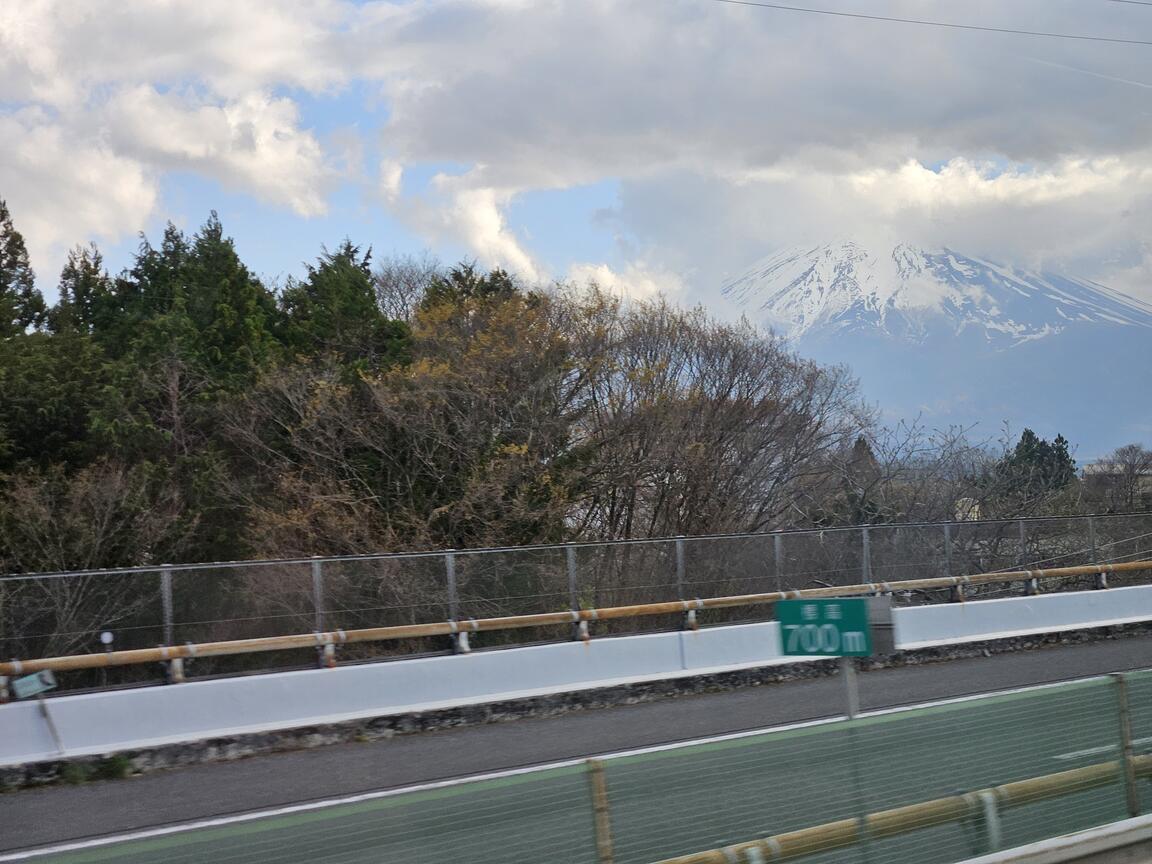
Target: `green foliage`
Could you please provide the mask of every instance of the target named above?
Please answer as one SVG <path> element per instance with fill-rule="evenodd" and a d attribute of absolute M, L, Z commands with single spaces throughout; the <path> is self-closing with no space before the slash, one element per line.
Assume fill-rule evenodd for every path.
<path fill-rule="evenodd" d="M 379 370 L 408 358 L 408 330 L 405 324 L 387 319 L 379 309 L 370 267 L 370 251 L 363 254 L 348 240 L 344 240 L 334 253 L 325 250 L 315 265 L 308 265 L 308 277 L 302 281 L 291 281 L 281 295 L 282 323 L 282 341 L 294 354 L 310 358 L 331 357 L 362 370 Z"/>
<path fill-rule="evenodd" d="M 0 198 L 0 338 L 10 337 L 24 332 L 30 328 L 39 328 L 45 321 L 46 307 L 42 294 L 35 288 L 34 274 L 30 264 L 23 236 L 15 229 L 6 202 Z"/>
<path fill-rule="evenodd" d="M 1016 499 L 1035 499 L 1045 494 L 1065 489 L 1076 479 L 1076 464 L 1069 451 L 1069 442 L 1060 434 L 1051 442 L 1039 437 L 1030 429 L 1024 429 L 1020 439 L 1011 452 L 1005 454 L 996 465 L 993 474 L 998 488 L 1005 496 Z"/>
<path fill-rule="evenodd" d="M 103 314 L 111 302 L 112 294 L 112 283 L 103 267 L 103 258 L 94 243 L 86 247 L 77 247 L 70 251 L 67 262 L 61 274 L 58 290 L 59 299 L 47 316 L 49 331 L 59 334 L 77 333 L 90 334 L 94 333 Z"/>
<path fill-rule="evenodd" d="M 54 464 L 80 466 L 93 456 L 90 422 L 100 401 L 102 388 L 107 384 L 109 368 L 103 361 L 102 352 L 88 335 L 71 331 L 54 335 L 43 333 L 20 333 L 0 342 L 0 472 L 26 462 L 45 467 Z"/>
<path fill-rule="evenodd" d="M 477 273 L 476 262 L 464 262 L 450 270 L 448 274 L 434 279 L 426 292 L 422 305 L 423 309 L 427 310 L 441 304 L 460 306 L 469 301 L 497 301 L 510 299 L 522 294 L 515 281 L 505 270 L 497 268 L 487 273 Z"/>

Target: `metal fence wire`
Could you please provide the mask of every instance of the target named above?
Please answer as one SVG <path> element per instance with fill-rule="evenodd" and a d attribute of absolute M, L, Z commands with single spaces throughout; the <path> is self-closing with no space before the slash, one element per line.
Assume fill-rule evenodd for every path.
<path fill-rule="evenodd" d="M 158 566 L 84 572 L 0 576 L 0 658 L 30 658 L 102 651 L 101 633 L 110 633 L 116 649 L 445 621 L 563 611 L 753 593 L 972 574 L 1012 569 L 1128 561 L 1152 556 L 1152 513 L 874 526 L 723 536 L 268 561 Z M 359 647 L 347 654 L 348 660 L 449 649 L 447 641 L 410 640 Z M 477 633 L 472 647 L 568 638 L 572 628 L 552 627 L 519 633 Z M 598 623 L 598 635 L 665 630 L 679 626 L 679 618 L 654 616 Z M 262 663 L 250 657 L 196 663 L 191 674 L 231 673 Z M 710 611 L 707 624 L 762 619 L 772 613 L 764 607 Z M 1025 585 L 1004 583 L 974 587 L 968 600 L 1025 592 Z M 1044 590 L 1079 590 L 1095 586 L 1090 575 L 1046 584 Z M 896 605 L 943 601 L 946 593 L 894 596 Z M 158 673 L 124 669 L 112 672 L 114 684 Z M 1115 575 L 1111 585 L 1133 584 L 1145 575 Z M 74 676 L 66 687 L 103 683 Z"/>
<path fill-rule="evenodd" d="M 752 864 L 788 859 L 811 864 L 947 864 L 1152 811 L 1152 671 L 1041 687 L 674 746 L 392 794 L 386 793 L 332 806 L 306 805 L 293 812 L 33 858 L 57 864 L 112 861 L 141 864 L 212 861 L 216 864 L 251 864 L 255 862 L 353 864 L 387 861 L 434 864 L 463 857 L 472 864 L 539 864 L 540 860 L 594 864 Z"/>

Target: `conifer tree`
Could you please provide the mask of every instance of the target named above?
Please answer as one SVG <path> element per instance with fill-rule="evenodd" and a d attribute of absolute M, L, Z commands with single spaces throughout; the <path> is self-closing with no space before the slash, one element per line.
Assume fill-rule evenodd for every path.
<path fill-rule="evenodd" d="M 15 229 L 6 202 L 0 198 L 0 338 L 22 333 L 30 328 L 39 328 L 44 322 L 46 308 L 43 296 L 35 287 L 35 281 L 24 239 L 20 232 Z"/>
<path fill-rule="evenodd" d="M 372 252 L 362 252 L 346 238 L 334 252 L 324 251 L 315 265 L 309 265 L 306 280 L 290 282 L 280 298 L 283 317 L 283 341 L 294 353 L 312 357 L 335 356 L 344 363 L 375 369 L 388 365 L 406 356 L 407 328 L 403 323 L 389 320 L 379 309 L 369 263 Z"/>

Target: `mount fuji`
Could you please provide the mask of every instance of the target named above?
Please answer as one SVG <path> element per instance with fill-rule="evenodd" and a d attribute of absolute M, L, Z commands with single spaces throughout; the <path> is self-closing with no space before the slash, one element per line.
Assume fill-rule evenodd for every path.
<path fill-rule="evenodd" d="M 1017 434 L 1024 425 L 1050 437 L 1061 432 L 1078 447 L 1081 462 L 1133 440 L 1152 445 L 1152 305 L 1075 276 L 1024 269 L 945 249 L 927 250 L 901 243 L 870 247 L 848 240 L 828 244 L 788 248 L 763 259 L 723 285 L 723 292 L 748 315 L 789 338 L 800 353 L 826 363 L 846 364 L 859 376 L 867 399 L 877 402 L 888 420 L 919 416 L 924 424 L 977 426 L 976 435 L 994 436 L 1006 422 Z"/>

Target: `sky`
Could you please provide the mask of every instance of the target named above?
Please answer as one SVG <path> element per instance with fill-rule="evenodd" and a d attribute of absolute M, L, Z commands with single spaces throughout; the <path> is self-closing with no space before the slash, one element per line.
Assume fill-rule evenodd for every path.
<path fill-rule="evenodd" d="M 720 310 L 722 281 L 783 246 L 840 238 L 887 238 L 1075 274 L 1152 300 L 1152 46 L 1019 36 L 816 15 L 706 0 L 407 0 L 398 3 L 325 0 L 12 0 L 0 4 L 0 192 L 28 243 L 41 286 L 50 296 L 68 248 L 95 240 L 113 271 L 128 264 L 142 232 L 156 239 L 168 220 L 192 232 L 215 209 L 248 265 L 271 282 L 281 282 L 345 236 L 383 256 L 429 251 L 448 263 L 466 258 L 515 271 L 528 281 L 594 280 L 636 297 L 657 293 Z M 817 8 L 985 26 L 1152 40 L 1152 5 L 1090 0 L 811 0 Z"/>

